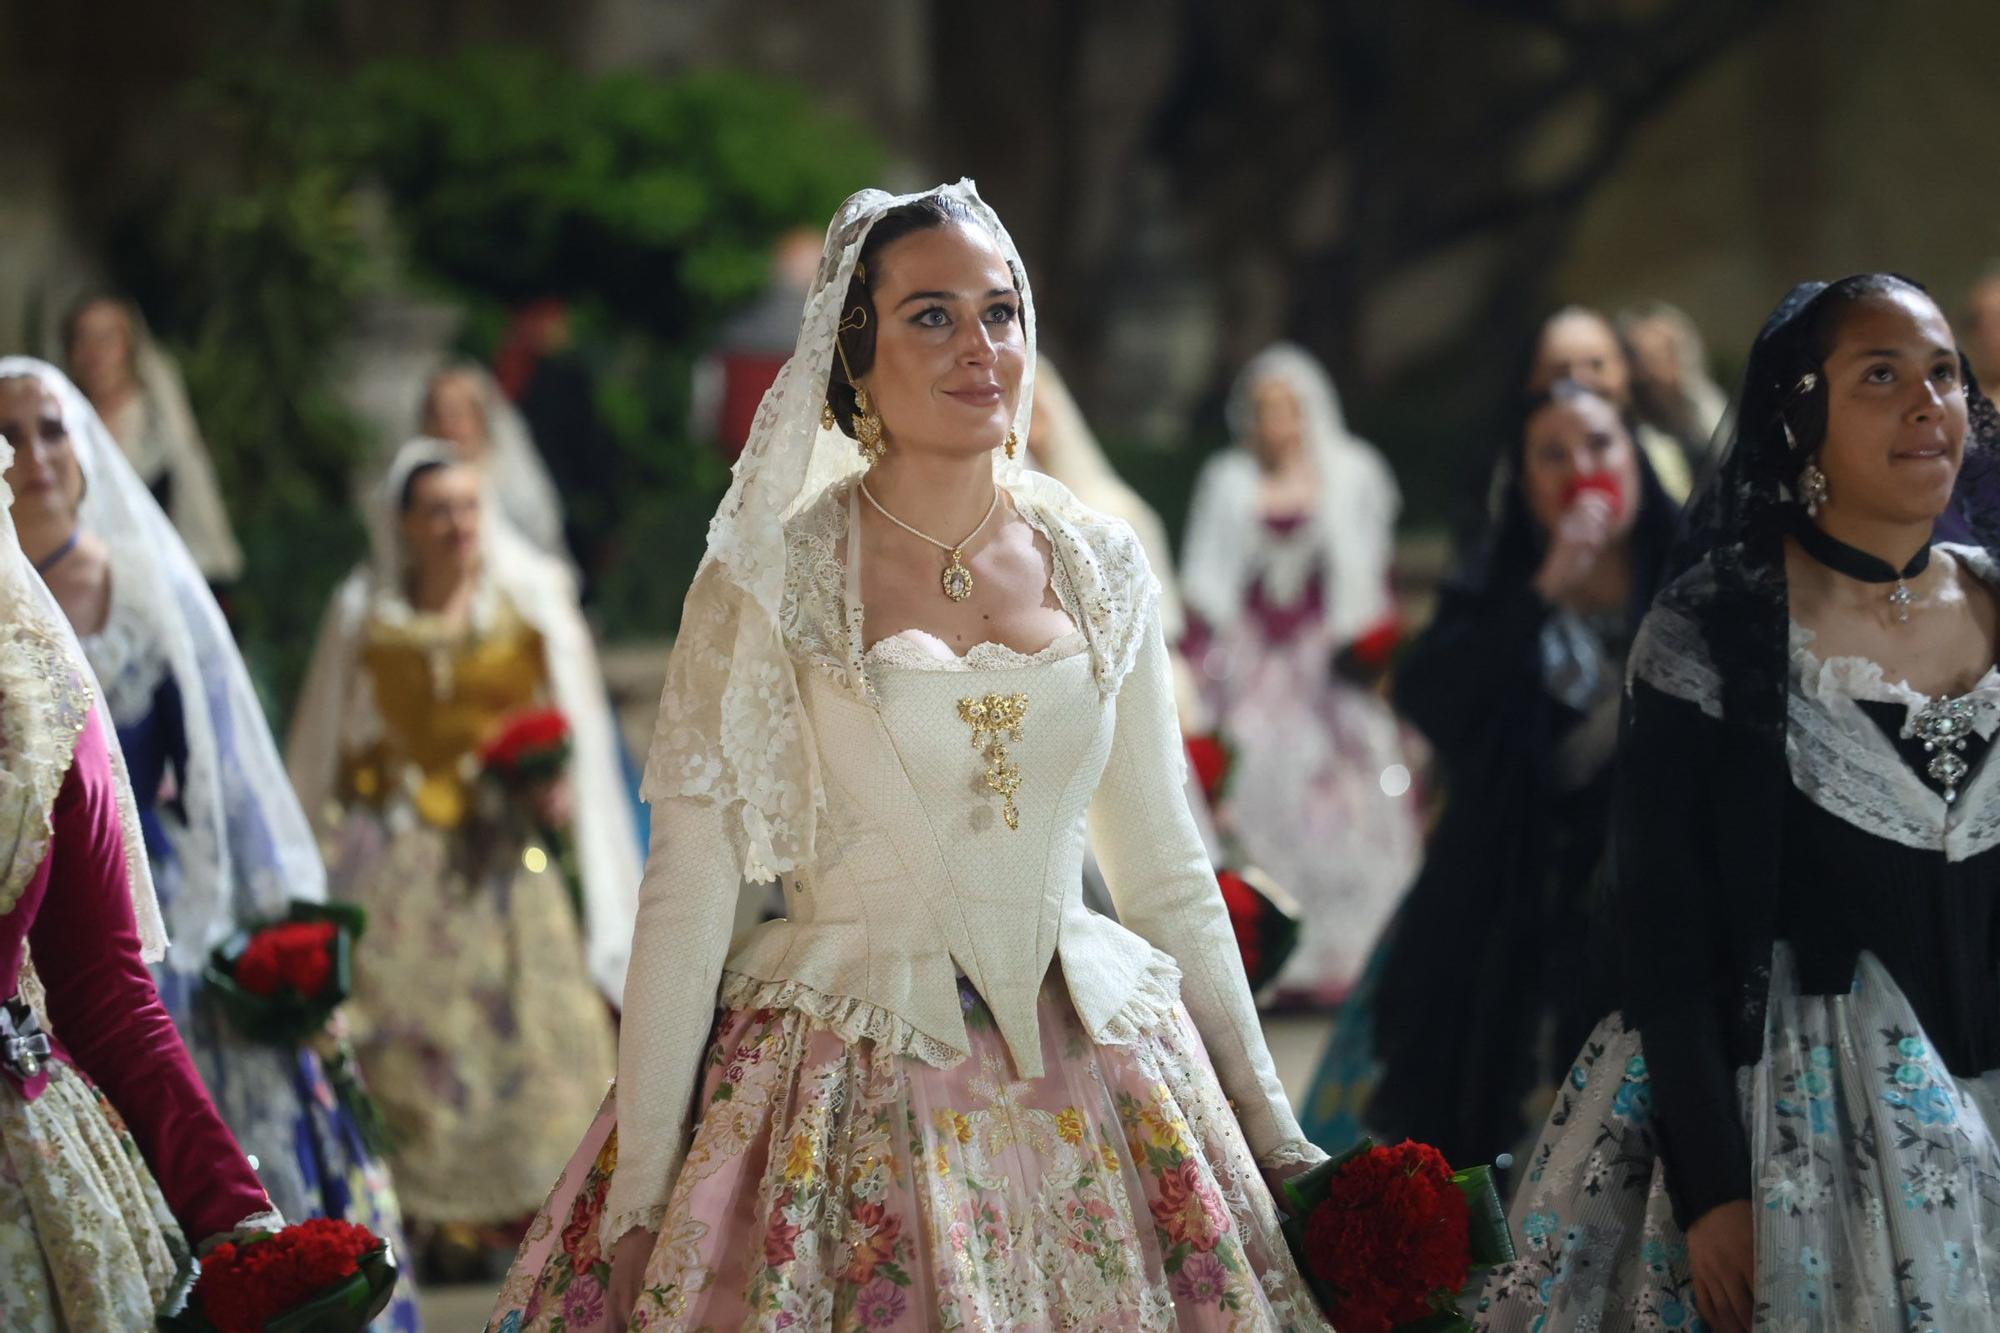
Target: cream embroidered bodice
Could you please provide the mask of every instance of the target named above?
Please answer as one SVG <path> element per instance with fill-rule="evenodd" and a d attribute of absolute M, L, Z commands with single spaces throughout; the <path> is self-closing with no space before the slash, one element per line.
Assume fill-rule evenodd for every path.
<path fill-rule="evenodd" d="M 1216 880 L 1183 795 L 1184 759 L 1152 575 L 1128 526 L 1084 511 L 1055 514 L 1016 494 L 1016 505 L 1054 551 L 1053 588 L 1078 628 L 1035 654 L 985 644 L 958 659 L 930 636 L 905 631 L 862 652 L 850 492 L 829 494 L 791 524 L 786 630 L 824 793 L 809 869 L 783 876 L 786 915 L 728 943 L 740 876 L 724 809 L 682 798 L 657 802 L 627 990 L 618 1084 L 620 1159 L 607 1204 L 604 1240 L 660 1220 L 690 1132 L 690 1107 L 715 1007 L 788 1007 L 815 1015 L 850 1040 L 871 1039 L 906 1057 L 949 1068 L 969 1051 L 956 978 L 965 976 L 988 1004 L 1022 1078 L 1043 1074 L 1035 1003 L 1045 975 L 1057 964 L 1080 1018 L 1099 1043 L 1127 1043 L 1185 1003 L 1253 1149 L 1266 1165 L 1319 1158 L 1300 1132 L 1266 1047 Z M 1084 907 L 1080 879 L 1088 834 L 1124 925 Z"/>

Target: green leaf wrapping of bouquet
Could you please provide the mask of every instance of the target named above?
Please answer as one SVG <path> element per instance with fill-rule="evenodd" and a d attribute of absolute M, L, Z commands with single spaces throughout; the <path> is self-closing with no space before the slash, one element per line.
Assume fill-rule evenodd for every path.
<path fill-rule="evenodd" d="M 1490 1166 L 1481 1166 L 1455 1173 L 1452 1180 L 1466 1197 L 1469 1211 L 1469 1251 L 1474 1272 L 1512 1261 L 1516 1256 L 1504 1207 Z"/>

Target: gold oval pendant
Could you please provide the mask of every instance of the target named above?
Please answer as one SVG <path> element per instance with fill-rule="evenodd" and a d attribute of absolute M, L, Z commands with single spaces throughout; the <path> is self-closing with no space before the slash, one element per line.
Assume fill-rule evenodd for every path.
<path fill-rule="evenodd" d="M 941 577 L 942 591 L 953 602 L 961 602 L 971 597 L 974 581 L 971 571 L 961 563 L 958 551 L 953 551 L 950 561 L 943 571 Z"/>

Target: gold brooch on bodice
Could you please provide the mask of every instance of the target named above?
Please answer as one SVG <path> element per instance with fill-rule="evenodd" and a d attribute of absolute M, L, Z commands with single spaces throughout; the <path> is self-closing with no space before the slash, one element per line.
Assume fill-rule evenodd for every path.
<path fill-rule="evenodd" d="M 1019 830 L 1019 815 L 1013 799 L 1021 784 L 1021 771 L 1011 760 L 1006 742 L 1021 740 L 1021 726 L 1029 703 L 1027 694 L 1005 695 L 990 693 L 982 698 L 961 698 L 956 706 L 961 720 L 972 728 L 971 745 L 988 761 L 984 776 L 985 786 L 1003 798 L 1003 817 L 1010 830 Z"/>

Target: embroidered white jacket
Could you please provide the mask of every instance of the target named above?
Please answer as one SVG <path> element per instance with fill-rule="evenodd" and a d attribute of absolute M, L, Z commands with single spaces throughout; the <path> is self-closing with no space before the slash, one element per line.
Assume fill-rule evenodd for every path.
<path fill-rule="evenodd" d="M 1085 1027 L 1100 1043 L 1125 1044 L 1185 1003 L 1253 1150 L 1266 1166 L 1322 1157 L 1303 1137 L 1272 1064 L 1215 877 L 1183 795 L 1184 759 L 1153 575 L 1129 526 L 1017 486 L 1014 503 L 1054 551 L 1053 588 L 1079 629 L 1032 656 L 985 644 L 960 660 L 926 653 L 899 635 L 862 654 L 852 489 L 833 491 L 789 524 L 785 638 L 801 688 L 824 793 L 809 870 L 782 877 L 787 913 L 728 946 L 741 865 L 721 807 L 678 797 L 657 803 L 626 993 L 617 1096 L 620 1151 L 602 1234 L 607 1245 L 633 1225 L 658 1227 L 690 1135 L 691 1106 L 716 1006 L 792 1008 L 940 1068 L 969 1053 L 956 979 L 964 975 L 990 1007 L 1021 1077 L 1042 1075 L 1036 998 L 1053 962 Z M 1019 739 L 1005 742 L 1019 773 L 1018 829 L 1009 827 L 959 700 L 1026 695 Z M 1085 908 L 1080 890 L 1087 829 L 1123 925 Z"/>

